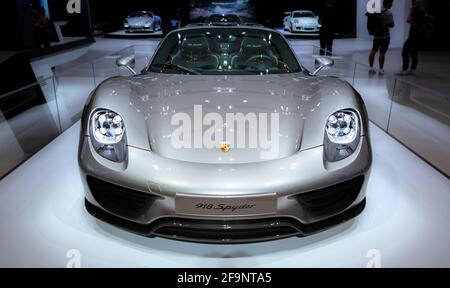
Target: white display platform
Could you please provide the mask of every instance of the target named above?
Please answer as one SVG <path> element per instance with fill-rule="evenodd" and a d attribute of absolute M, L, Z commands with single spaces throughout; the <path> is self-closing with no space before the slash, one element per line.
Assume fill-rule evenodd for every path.
<path fill-rule="evenodd" d="M 105 37 L 110 38 L 130 38 L 128 39 L 137 38 L 162 38 L 163 34 L 161 30 L 160 30 L 153 32 L 136 32 L 128 33 L 124 31 L 126 30 L 118 30 L 118 31 L 107 33 L 105 33 Z"/>
<path fill-rule="evenodd" d="M 320 34 L 318 33 L 310 33 L 292 32 L 285 30 L 282 28 L 276 28 L 278 29 L 274 29 L 283 35 L 287 37 L 295 37 L 314 38 L 318 38 Z"/>
<path fill-rule="evenodd" d="M 382 267 L 431 267 L 450 266 L 450 233 L 448 227 L 450 195 L 450 181 L 436 172 L 394 140 L 372 125 L 371 130 L 374 158 L 372 175 L 368 187 L 368 200 L 366 209 L 358 219 L 312 237 L 296 238 L 264 243 L 243 245 L 211 245 L 187 243 L 157 238 L 149 239 L 126 232 L 96 220 L 85 211 L 83 192 L 78 172 L 77 155 L 79 128 L 77 124 L 0 182 L 0 267 L 65 267 L 73 255 L 79 252 L 82 267 L 306 267 L 366 267 L 368 263 L 380 260 Z"/>

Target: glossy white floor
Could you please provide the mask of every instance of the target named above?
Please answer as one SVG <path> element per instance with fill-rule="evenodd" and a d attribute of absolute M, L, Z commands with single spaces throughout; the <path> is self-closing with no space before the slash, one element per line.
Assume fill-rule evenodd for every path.
<path fill-rule="evenodd" d="M 374 151 L 373 171 L 368 188 L 368 205 L 362 215 L 357 219 L 320 234 L 306 238 L 295 238 L 258 244 L 225 246 L 186 243 L 162 239 L 149 239 L 128 233 L 93 219 L 84 209 L 83 192 L 77 168 L 77 148 L 79 124 L 77 124 L 0 182 L 0 267 L 65 267 L 68 261 L 67 252 L 75 248 L 81 254 L 81 267 L 306 267 L 365 267 L 370 260 L 367 256 L 379 255 L 382 267 L 450 266 L 450 233 L 448 227 L 450 195 L 450 181 L 436 172 L 398 143 L 374 126 L 370 127 Z"/>

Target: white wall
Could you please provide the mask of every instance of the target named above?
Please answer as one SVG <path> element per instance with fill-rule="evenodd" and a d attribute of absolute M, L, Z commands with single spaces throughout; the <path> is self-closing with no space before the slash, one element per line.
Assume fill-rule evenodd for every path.
<path fill-rule="evenodd" d="M 396 26 L 391 31 L 391 47 L 401 47 L 405 40 L 408 35 L 409 29 L 409 24 L 406 23 L 406 19 L 408 15 L 412 0 L 394 0 L 394 4 L 392 10 L 394 17 Z M 368 0 L 357 0 L 357 37 L 363 39 L 371 39 L 371 36 L 368 34 L 367 27 L 366 7 Z"/>

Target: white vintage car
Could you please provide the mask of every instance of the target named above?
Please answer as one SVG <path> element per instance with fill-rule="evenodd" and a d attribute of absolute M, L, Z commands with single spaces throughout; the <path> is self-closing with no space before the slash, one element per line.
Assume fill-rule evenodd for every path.
<path fill-rule="evenodd" d="M 315 15 L 312 11 L 304 10 L 298 10 L 294 11 L 285 13 L 286 17 L 284 19 L 284 30 L 292 32 L 310 33 L 318 33 L 321 26 L 319 22 L 319 17 Z"/>

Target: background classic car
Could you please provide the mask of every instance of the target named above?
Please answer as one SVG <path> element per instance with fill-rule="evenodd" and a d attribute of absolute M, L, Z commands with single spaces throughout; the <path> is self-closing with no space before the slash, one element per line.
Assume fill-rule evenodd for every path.
<path fill-rule="evenodd" d="M 284 13 L 287 15 L 284 19 L 283 24 L 284 22 L 284 29 L 291 32 L 314 33 L 319 33 L 321 25 L 319 23 L 319 17 L 315 15 L 312 11 L 304 10 L 298 10 L 296 11 L 288 12 Z"/>
<path fill-rule="evenodd" d="M 149 11 L 138 11 L 130 14 L 124 21 L 124 27 L 125 31 L 129 33 L 134 32 L 153 32 L 157 31 L 161 29 L 161 20 L 160 16 L 154 15 L 154 13 Z"/>

